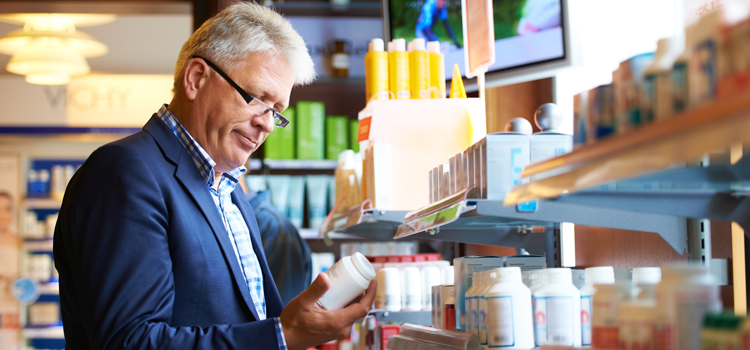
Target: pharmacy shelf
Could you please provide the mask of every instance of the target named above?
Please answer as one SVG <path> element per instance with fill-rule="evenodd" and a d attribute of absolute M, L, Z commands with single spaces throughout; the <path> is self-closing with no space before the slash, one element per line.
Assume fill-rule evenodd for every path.
<path fill-rule="evenodd" d="M 386 324 L 391 323 L 400 324 L 407 323 L 428 326 L 432 325 L 431 311 L 387 311 L 374 309 L 369 312 L 367 316 L 374 316 L 380 324 Z M 359 323 L 362 323 L 363 319 L 360 319 Z"/>
<path fill-rule="evenodd" d="M 558 199 L 537 201 L 536 206 L 531 209 L 515 206 L 505 206 L 501 200 L 471 199 L 474 194 L 472 190 L 465 190 L 460 193 L 421 209 L 407 214 L 402 225 L 397 228 L 395 239 L 404 238 L 431 239 L 465 243 L 496 245 L 523 248 L 533 254 L 543 254 L 545 250 L 545 242 L 549 232 L 559 227 L 559 223 L 565 222 L 577 224 L 657 233 L 680 254 L 687 249 L 686 220 L 680 216 L 637 211 L 626 208 L 618 209 L 564 202 Z"/>
<path fill-rule="evenodd" d="M 407 211 L 394 211 L 380 210 L 372 207 L 370 200 L 365 200 L 362 204 L 343 211 L 333 215 L 327 222 L 327 226 L 326 230 L 329 234 L 334 232 L 354 235 L 362 238 L 374 240 L 393 240 L 396 229 L 403 221 Z"/>
<path fill-rule="evenodd" d="M 304 239 L 321 239 L 325 238 L 320 235 L 320 229 L 310 229 L 304 228 L 298 230 L 300 236 Z M 328 234 L 329 238 L 334 239 L 357 239 L 361 237 L 354 235 L 336 232 L 329 232 Z"/>
<path fill-rule="evenodd" d="M 535 199 L 550 198 L 580 191 L 616 181 L 667 169 L 677 163 L 697 160 L 707 153 L 717 151 L 725 151 L 738 144 L 750 142 L 750 87 L 721 97 L 667 120 L 656 122 L 628 132 L 606 138 L 593 145 L 584 146 L 576 149 L 572 152 L 546 161 L 529 165 L 523 172 L 523 176 L 536 176 L 536 180 L 514 188 L 505 198 L 506 204 L 518 204 Z"/>
<path fill-rule="evenodd" d="M 31 339 L 64 339 L 64 332 L 62 326 L 54 326 L 56 327 L 33 328 L 27 328 L 23 329 L 22 333 L 24 338 Z"/>
<path fill-rule="evenodd" d="M 313 169 L 318 170 L 333 170 L 337 168 L 338 162 L 334 160 L 278 160 L 264 159 L 262 164 L 270 169 L 288 169 L 311 170 Z"/>
<path fill-rule="evenodd" d="M 47 239 L 45 240 L 28 240 L 24 241 L 24 246 L 26 251 L 35 252 L 53 252 L 53 239 Z"/>
<path fill-rule="evenodd" d="M 24 204 L 27 209 L 60 209 L 63 201 L 59 200 L 50 198 L 28 198 L 24 200 Z"/>

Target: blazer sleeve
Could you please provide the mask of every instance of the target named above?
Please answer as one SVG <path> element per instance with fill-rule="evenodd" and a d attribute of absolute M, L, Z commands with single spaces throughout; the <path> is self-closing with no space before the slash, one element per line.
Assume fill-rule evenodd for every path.
<path fill-rule="evenodd" d="M 62 279 L 69 275 L 69 281 L 61 281 L 61 304 L 73 323 L 84 327 L 88 345 L 93 349 L 279 349 L 274 319 L 238 324 L 216 325 L 208 327 L 171 327 L 169 323 L 173 309 L 174 289 L 168 232 L 169 218 L 166 202 L 170 200 L 160 189 L 157 179 L 135 147 L 110 144 L 94 152 L 74 177 L 68 187 L 55 232 L 55 256 L 61 255 L 58 265 Z M 171 173 L 164 181 L 174 180 Z"/>

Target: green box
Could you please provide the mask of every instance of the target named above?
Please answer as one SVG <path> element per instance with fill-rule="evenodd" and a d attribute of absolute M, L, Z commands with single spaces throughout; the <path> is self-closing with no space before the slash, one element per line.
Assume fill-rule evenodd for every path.
<path fill-rule="evenodd" d="M 269 159 L 295 159 L 295 109 L 292 107 L 288 107 L 282 114 L 291 122 L 284 128 L 275 128 L 274 131 L 269 134 L 264 143 L 264 158 Z"/>
<path fill-rule="evenodd" d="M 348 136 L 349 130 L 349 120 L 347 116 L 328 116 L 326 119 L 326 159 L 333 160 L 337 160 L 340 153 L 349 148 Z"/>
<path fill-rule="evenodd" d="M 325 135 L 325 106 L 323 102 L 300 101 L 296 104 L 297 110 L 297 125 L 296 129 L 297 159 L 318 160 L 323 160 L 325 156 L 325 145 L 324 141 Z"/>
<path fill-rule="evenodd" d="M 359 121 L 357 120 L 351 120 L 350 123 L 350 149 L 351 149 L 356 153 L 360 152 L 359 151 L 359 144 L 358 140 L 359 130 Z"/>

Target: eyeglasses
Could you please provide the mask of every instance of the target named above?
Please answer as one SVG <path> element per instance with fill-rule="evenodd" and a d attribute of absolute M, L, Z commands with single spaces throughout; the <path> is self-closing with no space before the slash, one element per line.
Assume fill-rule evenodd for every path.
<path fill-rule="evenodd" d="M 213 69 L 229 83 L 241 96 L 246 102 L 254 114 L 259 115 L 264 115 L 269 112 L 273 112 L 274 126 L 282 128 L 288 125 L 289 121 L 274 108 L 269 106 L 256 97 L 249 94 L 240 87 L 225 73 L 212 62 L 200 56 L 193 56 L 193 58 L 200 58 L 209 66 Z"/>

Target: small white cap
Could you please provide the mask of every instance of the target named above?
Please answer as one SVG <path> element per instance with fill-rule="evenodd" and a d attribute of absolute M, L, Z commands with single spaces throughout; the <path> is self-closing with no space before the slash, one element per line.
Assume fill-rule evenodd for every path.
<path fill-rule="evenodd" d="M 452 266 L 445 266 L 441 271 L 441 284 L 446 285 L 453 285 L 454 283 L 454 267 Z"/>
<path fill-rule="evenodd" d="M 491 281 L 495 283 L 522 283 L 522 278 L 521 269 L 518 267 L 504 267 L 502 268 L 497 268 L 490 271 Z"/>
<path fill-rule="evenodd" d="M 395 44 L 393 42 L 389 42 L 387 45 L 388 52 L 390 53 L 395 52 Z"/>
<path fill-rule="evenodd" d="M 552 284 L 553 283 L 572 283 L 572 274 L 570 268 L 549 268 L 545 270 L 545 274 L 547 278 L 548 283 Z"/>
<path fill-rule="evenodd" d="M 425 39 L 423 38 L 414 38 L 410 43 L 411 47 L 411 51 L 425 51 Z"/>
<path fill-rule="evenodd" d="M 585 284 L 593 285 L 596 284 L 613 284 L 615 281 L 614 274 L 614 270 L 612 266 L 603 266 L 601 267 L 593 267 L 585 269 Z"/>
<path fill-rule="evenodd" d="M 430 53 L 435 54 L 439 54 L 440 52 L 440 42 L 438 41 L 430 41 L 428 42 L 427 43 L 427 52 Z"/>
<path fill-rule="evenodd" d="M 379 38 L 374 38 L 376 39 L 372 39 L 371 42 L 372 46 L 371 51 L 376 51 L 376 52 L 380 51 L 380 52 L 384 51 L 384 42 L 383 40 Z"/>
<path fill-rule="evenodd" d="M 353 150 L 344 150 L 339 154 L 338 159 L 338 163 L 340 168 L 345 169 L 354 169 L 355 167 L 355 154 Z"/>
<path fill-rule="evenodd" d="M 533 129 L 529 121 L 521 117 L 517 117 L 510 120 L 505 126 L 504 132 L 508 132 L 521 133 L 521 134 L 530 135 L 533 133 Z"/>
<path fill-rule="evenodd" d="M 658 284 L 661 280 L 661 269 L 657 267 L 642 267 L 633 269 L 632 278 L 634 285 L 649 284 Z"/>
<path fill-rule="evenodd" d="M 395 51 L 406 51 L 406 43 L 405 39 L 401 38 L 399 39 L 395 39 L 391 42 L 395 45 L 394 46 Z"/>

